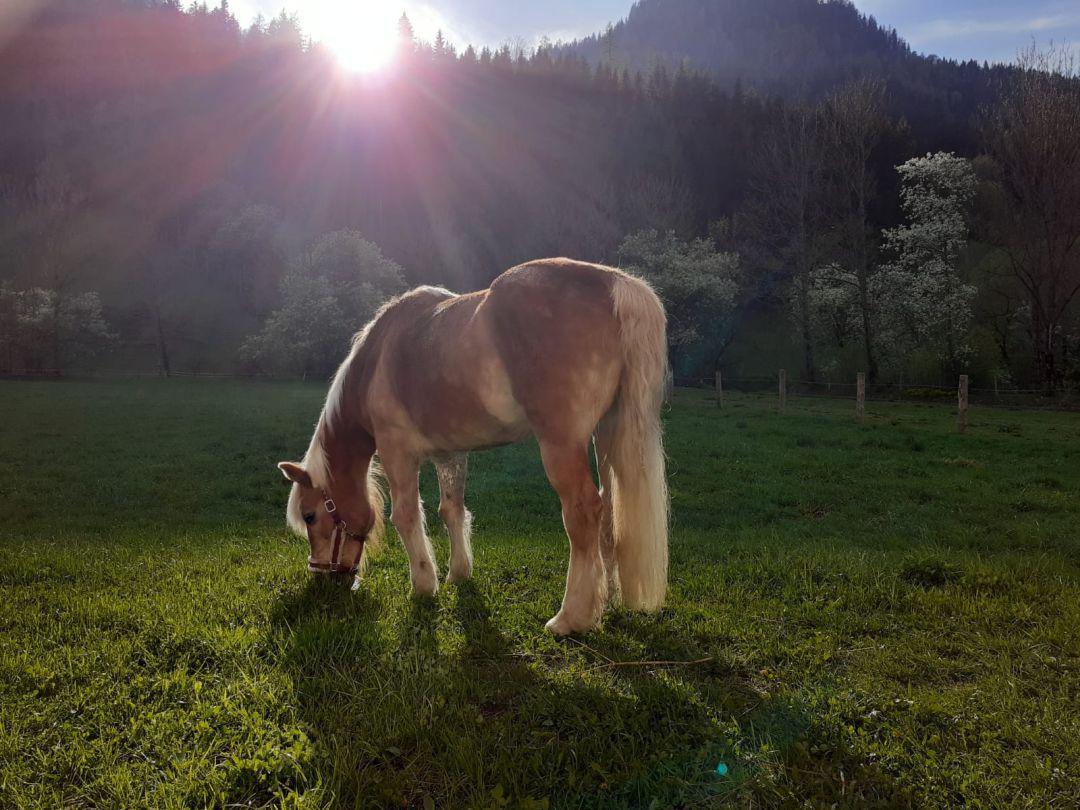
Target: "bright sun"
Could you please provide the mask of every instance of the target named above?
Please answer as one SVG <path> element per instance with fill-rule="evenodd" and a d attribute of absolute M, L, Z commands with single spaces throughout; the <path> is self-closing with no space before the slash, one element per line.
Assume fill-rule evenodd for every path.
<path fill-rule="evenodd" d="M 374 72 L 387 65 L 393 58 L 397 45 L 397 18 L 401 11 L 395 12 L 395 6 L 382 0 L 319 0 L 313 22 L 317 39 L 332 50 L 343 67 L 360 72 Z"/>

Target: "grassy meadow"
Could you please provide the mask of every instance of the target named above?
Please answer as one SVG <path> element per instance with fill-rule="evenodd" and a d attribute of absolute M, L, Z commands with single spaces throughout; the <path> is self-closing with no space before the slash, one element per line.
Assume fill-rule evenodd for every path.
<path fill-rule="evenodd" d="M 554 499 L 531 444 L 472 455 L 467 502 L 475 516 L 476 579 L 425 601 L 409 598 L 406 560 L 393 532 L 359 592 L 319 586 L 304 572 L 305 545 L 283 526 L 285 487 L 274 463 L 302 455 L 325 390 L 318 385 L 190 381 L 0 383 L 0 807 L 652 807 L 779 806 L 1074 807 L 1080 804 L 1080 415 L 973 410 L 969 434 L 957 435 L 948 405 L 869 405 L 866 423 L 856 425 L 850 401 L 795 399 L 781 416 L 770 399 L 734 395 L 719 412 L 704 392 L 679 391 L 666 416 L 673 513 L 671 585 L 668 607 L 655 617 L 610 610 L 601 630 L 561 642 L 542 631 L 561 599 L 568 550 Z M 434 475 L 425 470 L 427 511 L 443 568 L 448 544 L 437 519 Z"/>

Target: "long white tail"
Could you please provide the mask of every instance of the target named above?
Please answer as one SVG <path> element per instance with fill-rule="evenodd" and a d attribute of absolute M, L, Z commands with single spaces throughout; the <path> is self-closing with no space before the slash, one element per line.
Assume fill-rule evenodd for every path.
<path fill-rule="evenodd" d="M 648 283 L 620 272 L 613 286 L 614 313 L 619 323 L 624 363 L 623 375 L 614 411 L 614 437 L 610 455 L 613 476 L 612 509 L 615 550 L 622 601 L 628 608 L 657 611 L 664 602 L 667 584 L 668 552 L 668 495 L 660 418 L 667 371 L 666 317 L 662 304 Z"/>

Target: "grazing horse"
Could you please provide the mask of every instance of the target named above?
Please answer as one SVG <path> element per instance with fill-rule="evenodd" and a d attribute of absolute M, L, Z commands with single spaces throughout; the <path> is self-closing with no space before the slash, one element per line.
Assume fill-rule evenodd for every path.
<path fill-rule="evenodd" d="M 408 553 L 413 593 L 431 595 L 438 590 L 438 571 L 424 522 L 418 488 L 418 470 L 426 458 L 436 465 L 441 497 L 439 513 L 450 535 L 449 584 L 472 576 L 471 517 L 464 504 L 467 451 L 537 438 L 546 475 L 560 499 L 571 552 L 562 608 L 546 625 L 556 636 L 585 631 L 598 624 L 609 593 L 631 608 L 657 611 L 664 601 L 667 580 L 668 500 L 659 415 L 666 378 L 666 318 L 661 302 L 646 283 L 615 269 L 566 259 L 549 259 L 523 264 L 500 275 L 487 290 L 461 295 L 421 286 L 389 302 L 359 334 L 335 376 L 304 461 L 278 465 L 292 485 L 287 512 L 289 524 L 310 541 L 309 571 L 353 582 L 364 559 L 364 542 L 377 542 L 384 526 L 379 464 L 389 483 L 392 521 Z M 589 444 L 594 443 L 600 482 L 599 491 L 590 467 Z"/>

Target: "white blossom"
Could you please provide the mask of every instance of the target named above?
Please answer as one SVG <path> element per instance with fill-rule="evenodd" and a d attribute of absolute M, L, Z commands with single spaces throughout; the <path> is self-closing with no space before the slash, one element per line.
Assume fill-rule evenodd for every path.
<path fill-rule="evenodd" d="M 977 182 L 971 163 L 950 153 L 938 153 L 910 160 L 897 167 L 902 180 L 901 201 L 907 224 L 883 232 L 883 253 L 886 258 L 866 280 L 865 296 L 860 294 L 858 275 L 837 264 L 827 265 L 811 273 L 809 295 L 815 332 L 819 338 L 839 347 L 859 336 L 865 314 L 872 325 L 874 348 L 883 365 L 902 366 L 913 349 L 931 349 L 945 366 L 959 366 L 969 355 L 968 335 L 972 321 L 976 289 L 962 280 L 958 269 L 968 238 L 967 212 L 975 196 Z M 863 301 L 870 311 L 862 312 Z"/>
<path fill-rule="evenodd" d="M 672 231 L 661 234 L 653 228 L 628 235 L 619 247 L 620 264 L 624 269 L 649 281 L 663 301 L 668 315 L 668 335 L 674 356 L 688 359 L 688 366 L 712 360 L 721 350 L 730 321 L 735 310 L 742 272 L 738 254 L 719 252 L 709 239 L 682 240 Z"/>
<path fill-rule="evenodd" d="M 977 182 L 971 163 L 950 153 L 938 153 L 910 160 L 897 168 L 902 180 L 901 203 L 909 224 L 884 231 L 884 250 L 890 259 L 873 278 L 874 296 L 882 315 L 879 336 L 897 353 L 908 347 L 932 348 L 946 365 L 958 365 L 971 354 L 967 339 L 972 320 L 976 289 L 962 280 L 957 269 L 968 239 L 967 211 L 975 197 Z"/>

